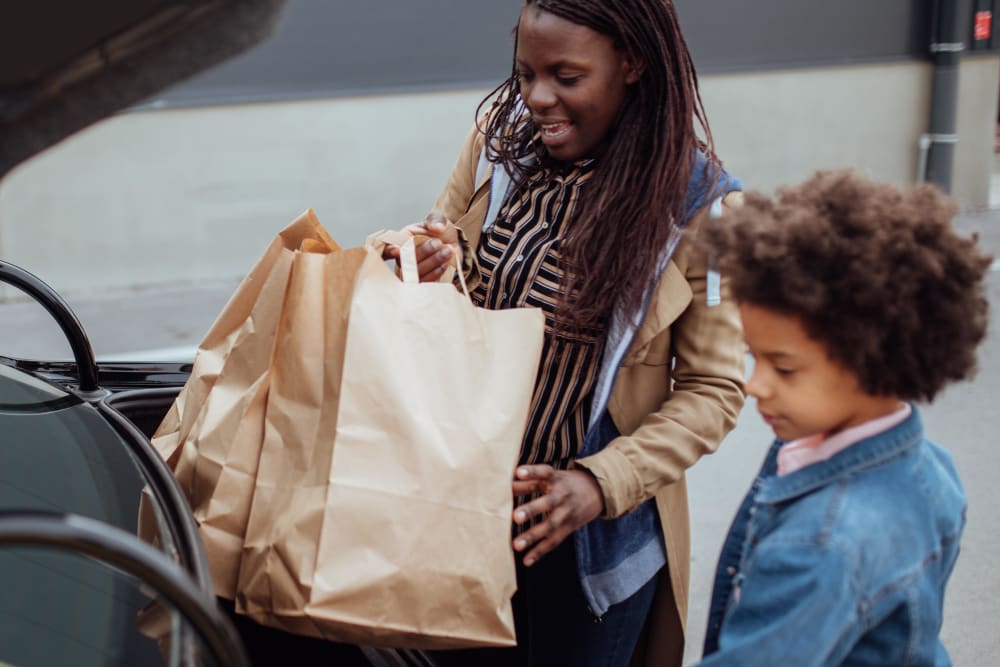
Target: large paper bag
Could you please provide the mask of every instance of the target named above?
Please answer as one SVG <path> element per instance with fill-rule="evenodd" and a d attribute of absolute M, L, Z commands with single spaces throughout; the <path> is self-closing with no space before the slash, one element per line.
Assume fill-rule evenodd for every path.
<path fill-rule="evenodd" d="M 264 441 L 240 569 L 237 609 L 264 623 L 302 634 L 372 645 L 429 648 L 514 644 L 515 638 L 510 599 L 515 590 L 515 565 L 511 546 L 512 481 L 542 347 L 543 317 L 539 309 L 482 310 L 448 283 L 418 283 L 412 241 L 403 245 L 403 283 L 380 259 L 386 235 L 378 235 L 357 255 L 350 250 L 296 265 L 273 364 Z"/>
<path fill-rule="evenodd" d="M 153 444 L 172 469 L 189 502 L 200 529 L 217 593 L 231 599 L 235 596 L 239 563 L 265 429 L 265 413 L 272 370 L 272 358 L 293 267 L 305 258 L 322 257 L 340 248 L 320 225 L 312 210 L 308 210 L 278 235 L 239 286 L 199 346 L 189 380 L 154 435 Z"/>

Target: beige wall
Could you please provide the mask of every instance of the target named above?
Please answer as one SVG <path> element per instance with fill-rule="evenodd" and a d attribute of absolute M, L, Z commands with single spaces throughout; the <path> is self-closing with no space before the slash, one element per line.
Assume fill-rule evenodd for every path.
<path fill-rule="evenodd" d="M 896 182 L 911 182 L 916 174 L 917 138 L 926 128 L 929 106 L 930 69 L 913 63 L 882 66 L 790 70 L 753 75 L 726 75 L 705 82 L 703 99 L 713 128 L 717 151 L 729 168 L 744 179 L 746 187 L 770 190 L 780 184 L 799 181 L 817 169 L 852 165 L 868 173 Z"/>
<path fill-rule="evenodd" d="M 368 232 L 387 227 L 398 227 L 422 217 L 439 190 L 458 149 L 479 93 L 425 96 L 383 97 L 129 113 L 104 121 L 19 167 L 0 186 L 0 256 L 35 272 L 59 290 L 185 282 L 243 275 L 278 231 L 308 206 L 314 208 L 328 229 L 345 245 L 360 243 Z"/>
<path fill-rule="evenodd" d="M 443 185 L 484 89 L 436 94 L 373 97 L 124 113 L 87 130 L 19 167 L 0 184 L 0 257 L 23 265 L 63 292 L 235 278 L 243 275 L 273 236 L 302 210 L 312 206 L 333 235 L 345 245 L 359 244 L 370 231 L 404 225 L 421 217 Z M 720 156 L 749 188 L 769 188 L 804 178 L 817 168 L 854 165 L 879 178 L 909 184 L 916 176 L 919 135 L 927 129 L 931 68 L 921 62 L 702 77 L 703 94 Z M 1000 58 L 966 57 L 961 68 L 960 119 L 954 193 L 965 207 L 984 207 L 988 200 Z"/>
<path fill-rule="evenodd" d="M 967 57 L 963 62 L 960 74 L 958 125 L 959 142 L 956 147 L 955 160 L 956 165 L 952 193 L 965 206 L 973 208 L 986 208 L 990 200 L 990 178 L 994 165 L 994 136 L 996 131 L 998 114 L 998 97 L 1000 93 L 1000 57 Z"/>
<path fill-rule="evenodd" d="M 746 187 L 772 190 L 776 185 L 800 180 L 817 169 L 845 166 L 856 167 L 875 177 L 901 184 L 913 183 L 917 177 L 920 135 L 928 131 L 932 70 L 928 63 L 903 63 L 817 69 L 801 69 L 749 75 L 729 75 L 706 78 L 703 84 L 703 97 L 719 154 L 730 169 L 744 179 Z M 1000 57 L 965 57 L 960 68 L 958 131 L 960 140 L 956 150 L 952 194 L 964 208 L 983 208 L 988 202 L 998 95 L 1000 91 Z"/>

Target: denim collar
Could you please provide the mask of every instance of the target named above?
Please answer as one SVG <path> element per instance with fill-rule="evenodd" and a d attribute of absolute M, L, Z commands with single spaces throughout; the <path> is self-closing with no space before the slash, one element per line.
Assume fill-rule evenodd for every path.
<path fill-rule="evenodd" d="M 827 485 L 836 479 L 877 466 L 916 447 L 923 437 L 923 426 L 916 406 L 911 404 L 911 413 L 908 418 L 893 428 L 857 442 L 825 461 L 813 464 L 793 473 L 780 477 L 774 476 L 764 479 L 756 497 L 759 503 L 775 504 L 788 501 Z"/>

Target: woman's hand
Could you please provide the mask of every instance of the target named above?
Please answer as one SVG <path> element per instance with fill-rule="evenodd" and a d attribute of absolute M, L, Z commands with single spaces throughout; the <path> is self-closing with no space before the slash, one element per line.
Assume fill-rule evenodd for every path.
<path fill-rule="evenodd" d="M 440 212 L 430 212 L 422 223 L 407 226 L 402 231 L 414 236 L 424 236 L 429 238 L 415 248 L 419 276 L 421 282 L 433 282 L 438 280 L 449 266 L 454 266 L 457 270 L 461 270 L 462 258 L 457 227 Z M 387 245 L 383 253 L 383 259 L 394 259 L 398 261 L 400 257 L 399 246 Z"/>
<path fill-rule="evenodd" d="M 515 497 L 538 493 L 543 495 L 515 508 L 513 515 L 514 522 L 519 525 L 529 523 L 534 517 L 543 516 L 542 521 L 514 539 L 513 546 L 515 551 L 522 552 L 530 548 L 523 561 L 526 566 L 531 566 L 547 553 L 554 549 L 576 530 L 600 516 L 604 507 L 603 495 L 597 481 L 588 470 L 557 470 L 548 465 L 527 465 L 517 467 L 513 490 Z"/>

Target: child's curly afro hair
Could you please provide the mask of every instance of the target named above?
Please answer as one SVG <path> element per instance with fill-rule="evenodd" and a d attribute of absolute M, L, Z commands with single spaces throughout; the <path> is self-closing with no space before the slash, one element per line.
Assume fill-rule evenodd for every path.
<path fill-rule="evenodd" d="M 721 270 L 729 276 L 734 298 L 798 318 L 809 335 L 826 346 L 829 356 L 856 375 L 863 390 L 873 395 L 930 401 L 950 381 L 968 378 L 976 371 L 975 347 L 984 338 L 988 317 L 983 279 L 992 259 L 978 250 L 976 239 L 959 238 L 950 225 L 955 209 L 954 202 L 931 184 L 905 189 L 871 181 L 850 170 L 824 171 L 797 186 L 780 189 L 775 199 L 755 192 L 746 196 L 744 206 L 710 223 L 702 239 L 718 257 Z"/>

